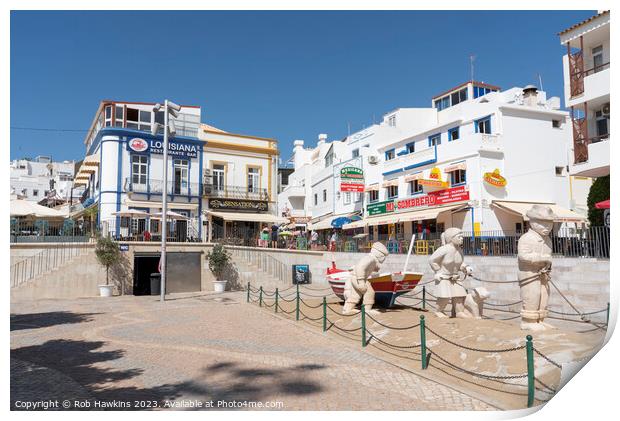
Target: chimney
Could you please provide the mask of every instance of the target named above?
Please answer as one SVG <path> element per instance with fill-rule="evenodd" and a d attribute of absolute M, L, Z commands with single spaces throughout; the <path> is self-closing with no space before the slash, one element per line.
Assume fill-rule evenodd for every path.
<path fill-rule="evenodd" d="M 317 147 L 325 143 L 327 139 L 327 134 L 319 134 L 318 139 Z"/>
<path fill-rule="evenodd" d="M 294 140 L 294 145 L 293 152 L 294 156 L 293 158 L 294 168 L 296 169 L 302 166 L 304 162 L 303 154 L 301 152 L 303 151 L 304 145 L 304 141 L 302 140 Z"/>
<path fill-rule="evenodd" d="M 529 106 L 537 106 L 538 104 L 538 90 L 535 86 L 531 85 L 529 85 L 524 88 L 523 89 L 523 101 L 524 105 Z"/>

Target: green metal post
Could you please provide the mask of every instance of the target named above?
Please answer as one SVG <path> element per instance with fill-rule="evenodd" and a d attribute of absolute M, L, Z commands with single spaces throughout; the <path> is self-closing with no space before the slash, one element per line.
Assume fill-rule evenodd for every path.
<path fill-rule="evenodd" d="M 533 406 L 534 402 L 535 387 L 534 364 L 534 355 L 532 339 L 532 335 L 526 335 L 526 352 L 527 364 L 528 386 L 528 394 L 527 407 L 529 408 Z"/>
<path fill-rule="evenodd" d="M 424 284 L 422 292 L 422 308 L 425 309 L 426 309 L 426 288 Z"/>
<path fill-rule="evenodd" d="M 363 304 L 361 307 L 361 331 L 362 347 L 366 347 L 366 330 L 365 311 L 365 307 Z"/>
<path fill-rule="evenodd" d="M 606 322 L 607 327 L 609 322 L 610 308 L 610 304 L 608 301 L 607 305 Z"/>
<path fill-rule="evenodd" d="M 327 316 L 327 307 L 326 298 L 324 295 L 323 300 L 323 332 L 326 332 Z"/>
<path fill-rule="evenodd" d="M 278 311 L 278 294 L 279 296 L 278 288 L 276 288 L 275 293 L 275 313 L 279 312 Z"/>
<path fill-rule="evenodd" d="M 247 287 L 247 297 L 246 302 L 248 302 L 249 304 L 250 298 L 250 282 L 248 282 Z"/>
<path fill-rule="evenodd" d="M 426 348 L 425 325 L 425 319 L 424 315 L 420 315 L 420 330 L 421 352 L 422 368 L 424 371 L 427 367 L 427 357 Z"/>
<path fill-rule="evenodd" d="M 264 287 L 260 286 L 259 295 L 259 307 L 262 307 L 262 302 L 263 288 Z"/>
<path fill-rule="evenodd" d="M 299 284 L 296 284 L 296 318 L 297 322 L 299 320 L 300 304 L 300 303 Z"/>

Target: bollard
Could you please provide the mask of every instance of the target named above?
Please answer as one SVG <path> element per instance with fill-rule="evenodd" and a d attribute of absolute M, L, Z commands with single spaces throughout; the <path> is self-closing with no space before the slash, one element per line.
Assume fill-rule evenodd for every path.
<path fill-rule="evenodd" d="M 365 311 L 365 307 L 362 303 L 361 310 L 361 329 L 362 347 L 366 347 L 366 328 Z"/>
<path fill-rule="evenodd" d="M 323 332 L 326 332 L 327 314 L 327 307 L 326 298 L 324 295 L 323 300 Z"/>
<path fill-rule="evenodd" d="M 528 385 L 528 394 L 527 407 L 529 408 L 533 406 L 534 402 L 535 387 L 534 364 L 534 355 L 532 339 L 532 335 L 526 335 L 526 350 Z"/>
<path fill-rule="evenodd" d="M 264 287 L 260 286 L 259 295 L 259 307 L 262 307 L 262 300 L 263 288 Z"/>
<path fill-rule="evenodd" d="M 425 311 L 426 307 L 426 288 L 424 284 L 422 292 L 422 307 Z"/>
<path fill-rule="evenodd" d="M 610 308 L 610 304 L 608 301 L 607 305 L 606 320 L 606 325 L 607 327 L 609 322 Z"/>
<path fill-rule="evenodd" d="M 250 298 L 250 282 L 248 282 L 247 287 L 247 295 L 246 302 L 248 302 L 249 304 Z"/>
<path fill-rule="evenodd" d="M 425 319 L 424 315 L 420 315 L 420 330 L 421 352 L 422 368 L 424 371 L 427 367 L 426 343 L 425 332 Z"/>
<path fill-rule="evenodd" d="M 300 303 L 299 284 L 296 284 L 296 320 L 298 321 L 299 319 Z"/>
<path fill-rule="evenodd" d="M 275 293 L 275 313 L 279 312 L 278 311 L 278 294 L 279 296 L 278 288 L 276 288 Z"/>

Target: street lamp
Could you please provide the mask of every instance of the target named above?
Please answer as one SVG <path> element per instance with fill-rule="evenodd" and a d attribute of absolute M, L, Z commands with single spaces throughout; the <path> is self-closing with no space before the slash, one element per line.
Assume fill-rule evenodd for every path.
<path fill-rule="evenodd" d="M 165 301 L 166 273 L 166 248 L 167 226 L 167 200 L 168 194 L 167 190 L 168 162 L 168 140 L 169 136 L 173 137 L 176 133 L 176 129 L 173 121 L 169 120 L 170 113 L 173 117 L 177 118 L 181 107 L 171 101 L 165 100 L 164 105 L 164 124 L 163 128 L 164 133 L 163 154 L 163 178 L 162 201 L 162 228 L 161 247 L 160 270 L 161 275 L 160 296 L 160 301 Z M 160 123 L 154 123 L 151 129 L 151 134 L 156 135 L 161 127 Z M 163 106 L 158 102 L 153 108 L 153 112 L 159 112 Z"/>

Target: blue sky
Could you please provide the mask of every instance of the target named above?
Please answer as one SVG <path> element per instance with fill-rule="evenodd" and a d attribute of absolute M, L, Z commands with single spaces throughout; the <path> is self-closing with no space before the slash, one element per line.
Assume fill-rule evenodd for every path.
<path fill-rule="evenodd" d="M 231 132 L 277 138 L 283 161 L 290 157 L 293 139 L 304 139 L 307 145 L 315 145 L 318 133 L 328 133 L 330 140 L 346 137 L 349 123 L 352 133 L 381 119 L 382 114 L 399 107 L 430 107 L 430 97 L 469 79 L 469 54 L 475 54 L 475 78 L 505 88 L 538 83 L 539 72 L 549 96 L 562 96 L 562 56 L 564 52 L 556 33 L 592 15 L 594 11 L 487 12 L 483 11 L 429 12 L 75 12 L 11 12 L 11 158 L 44 154 L 59 160 L 83 158 L 83 132 L 70 132 L 18 130 L 14 127 L 57 129 L 88 129 L 101 99 L 155 102 L 168 98 L 178 103 L 202 106 L 202 121 Z"/>

